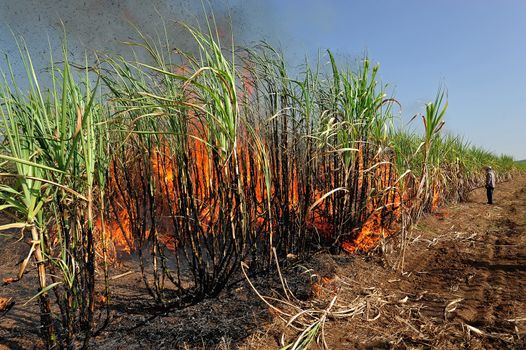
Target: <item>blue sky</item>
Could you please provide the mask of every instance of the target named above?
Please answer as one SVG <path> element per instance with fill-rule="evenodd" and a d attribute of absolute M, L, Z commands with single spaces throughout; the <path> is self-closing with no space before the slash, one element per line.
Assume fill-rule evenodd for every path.
<path fill-rule="evenodd" d="M 449 108 L 446 116 L 447 130 L 464 136 L 473 143 L 498 153 L 512 154 L 516 159 L 526 159 L 526 114 L 523 103 L 526 99 L 526 1 L 452 0 L 407 0 L 331 1 L 296 0 L 281 1 L 272 0 L 269 20 L 275 32 L 281 33 L 289 55 L 306 52 L 314 53 L 317 48 L 329 48 L 344 55 L 360 57 L 365 51 L 373 61 L 380 63 L 380 74 L 383 81 L 390 84 L 402 105 L 405 120 L 422 111 L 425 103 L 433 99 L 440 84 L 447 86 L 449 98 Z"/>
<path fill-rule="evenodd" d="M 373 62 L 380 63 L 380 79 L 391 86 L 395 96 L 403 106 L 402 119 L 407 120 L 416 113 L 423 111 L 425 103 L 433 99 L 439 86 L 443 84 L 448 88 L 449 108 L 446 116 L 447 130 L 491 151 L 513 155 L 517 159 L 526 159 L 526 114 L 523 107 L 526 85 L 526 1 L 518 0 L 347 0 L 225 0 L 211 1 L 212 7 L 216 8 L 222 18 L 231 18 L 238 41 L 246 43 L 265 39 L 281 47 L 292 65 L 302 63 L 305 57 L 316 57 L 318 50 L 330 49 L 342 58 L 350 61 L 362 58 L 365 52 Z M 33 50 L 46 57 L 48 35 L 55 47 L 60 40 L 58 28 L 59 19 L 64 20 L 74 49 L 79 51 L 114 47 L 115 40 L 127 40 L 130 19 L 147 32 L 155 30 L 158 17 L 151 3 L 167 18 L 187 19 L 200 17 L 200 2 L 189 0 L 153 0 L 149 2 L 137 0 L 57 0 L 44 2 L 37 0 L 19 0 L 0 3 L 0 51 L 13 54 L 14 48 L 10 30 L 21 33 Z"/>

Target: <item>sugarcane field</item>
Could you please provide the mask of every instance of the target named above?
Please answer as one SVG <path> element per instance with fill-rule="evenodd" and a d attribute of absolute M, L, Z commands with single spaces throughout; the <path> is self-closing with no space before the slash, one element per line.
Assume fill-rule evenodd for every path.
<path fill-rule="evenodd" d="M 0 349 L 283 349 L 526 349 L 526 116 L 521 105 L 525 94 L 526 26 L 526 2 L 387 1 L 169 0 L 0 1 Z"/>

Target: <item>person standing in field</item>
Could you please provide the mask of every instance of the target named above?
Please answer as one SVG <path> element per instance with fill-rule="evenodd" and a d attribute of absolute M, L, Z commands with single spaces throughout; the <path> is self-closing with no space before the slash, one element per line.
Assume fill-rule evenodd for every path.
<path fill-rule="evenodd" d="M 491 166 L 487 166 L 486 169 L 486 177 L 485 186 L 487 190 L 487 203 L 489 204 L 493 204 L 493 192 L 495 187 L 496 179 L 495 173 L 492 168 Z"/>

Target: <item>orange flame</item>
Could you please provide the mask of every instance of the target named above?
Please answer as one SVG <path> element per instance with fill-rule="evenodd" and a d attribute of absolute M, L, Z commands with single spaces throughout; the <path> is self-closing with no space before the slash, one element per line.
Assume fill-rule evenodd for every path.
<path fill-rule="evenodd" d="M 130 222 L 128 214 L 126 210 L 122 209 L 119 213 L 117 219 L 109 222 L 104 222 L 104 228 L 100 218 L 95 221 L 95 228 L 100 232 L 104 229 L 106 233 L 110 236 L 107 239 L 112 241 L 115 246 L 119 249 L 127 253 L 132 252 L 134 239 L 131 230 Z"/>
<path fill-rule="evenodd" d="M 346 241 L 342 243 L 342 249 L 347 252 L 352 253 L 359 251 L 367 252 L 376 247 L 380 240 L 390 235 L 394 232 L 390 227 L 393 221 L 397 219 L 401 213 L 401 196 L 399 192 L 393 185 L 397 180 L 397 174 L 395 168 L 388 162 L 381 162 L 378 159 L 378 164 L 367 180 L 373 185 L 379 195 L 369 197 L 366 206 L 366 218 L 361 227 L 350 241 Z M 359 185 L 365 180 L 365 175 L 361 175 L 359 179 Z M 361 152 L 359 152 L 359 161 L 363 163 L 363 157 Z M 390 215 L 392 219 L 388 219 Z M 363 164 L 360 168 L 363 169 Z"/>
<path fill-rule="evenodd" d="M 181 178 L 182 171 L 191 185 L 192 197 L 197 201 L 197 221 L 203 232 L 211 232 L 221 216 L 221 205 L 225 198 L 217 198 L 216 191 L 222 181 L 233 181 L 234 176 L 226 170 L 218 169 L 214 155 L 208 145 L 201 140 L 208 140 L 208 132 L 194 112 L 188 111 L 188 135 L 185 152 L 186 159 L 182 164 L 168 143 L 161 142 L 151 155 L 149 160 L 152 172 L 155 206 L 155 226 L 150 222 L 146 223 L 146 239 L 151 234 L 150 230 L 155 227 L 154 233 L 161 243 L 169 249 L 174 250 L 178 247 L 179 243 L 170 232 L 174 230 L 174 217 L 181 207 L 181 198 L 176 198 L 177 194 L 184 192 L 180 187 L 185 186 Z M 300 211 L 301 195 L 307 192 L 301 182 L 299 170 L 301 165 L 289 160 L 289 170 L 287 175 L 281 166 L 276 166 L 277 174 L 272 174 L 279 179 L 267 189 L 263 171 L 256 163 L 256 151 L 246 140 L 249 139 L 247 130 L 240 130 L 239 136 L 234 155 L 238 158 L 239 181 L 250 202 L 248 210 L 250 223 L 261 229 L 271 228 L 278 224 L 276 220 L 268 222 L 266 196 L 273 198 L 278 194 L 287 197 L 290 207 L 277 210 L 296 212 Z M 393 220 L 385 220 L 385 216 L 399 217 L 402 197 L 398 191 L 392 187 L 397 178 L 396 171 L 389 163 L 382 164 L 365 173 L 364 147 L 360 146 L 357 153 L 358 177 L 357 182 L 360 190 L 365 181 L 372 184 L 380 195 L 368 200 L 362 219 L 363 223 L 359 231 L 352 241 L 344 242 L 341 247 L 348 252 L 367 251 L 376 245 L 381 238 L 391 234 L 392 230 L 388 227 Z M 132 251 L 135 243 L 132 231 L 132 220 L 143 213 L 130 213 L 125 209 L 121 209 L 104 223 L 98 221 L 96 227 L 100 230 L 105 229 L 118 247 L 128 253 Z M 322 238 L 331 239 L 335 225 L 329 216 L 333 209 L 333 200 L 323 200 L 306 218 L 307 229 L 318 232 Z M 241 88 L 240 97 L 250 98 L 255 92 L 254 80 L 248 68 L 241 72 Z M 129 169 L 137 173 L 130 175 L 138 188 L 145 170 L 138 166 L 131 164 Z M 131 200 L 126 194 L 115 195 L 114 200 L 121 204 Z M 185 66 L 175 68 L 176 73 L 187 75 L 190 70 Z M 323 192 L 314 190 L 311 200 L 316 201 L 323 197 Z M 115 178 L 119 176 L 112 171 L 109 186 L 116 188 Z M 325 171 L 320 171 L 320 183 L 327 183 Z M 187 91 L 187 99 L 192 100 L 196 98 L 191 91 Z M 280 189 L 276 184 L 287 184 Z M 338 186 L 334 183 L 329 183 L 334 189 Z M 284 213 L 278 212 L 275 216 L 279 217 Z M 234 207 L 240 203 L 231 203 Z"/>
<path fill-rule="evenodd" d="M 393 233 L 381 224 L 381 212 L 376 210 L 362 226 L 360 231 L 356 238 L 351 242 L 344 242 L 342 245 L 342 249 L 349 253 L 353 253 L 360 251 L 367 252 L 376 247 L 382 238 L 383 239 Z"/>

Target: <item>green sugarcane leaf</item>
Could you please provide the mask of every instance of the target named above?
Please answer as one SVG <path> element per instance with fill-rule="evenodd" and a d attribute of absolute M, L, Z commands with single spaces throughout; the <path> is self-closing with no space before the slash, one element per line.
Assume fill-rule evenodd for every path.
<path fill-rule="evenodd" d="M 54 168 L 48 166 L 23 159 L 18 158 L 0 154 L 0 159 L 2 159 L 10 161 L 17 163 L 47 170 L 60 173 L 64 173 L 61 170 Z"/>
<path fill-rule="evenodd" d="M 29 303 L 43 294 L 47 293 L 48 291 L 57 286 L 63 283 L 61 282 L 56 282 L 49 285 L 44 288 L 38 293 L 31 298 L 22 305 L 25 306 Z"/>

